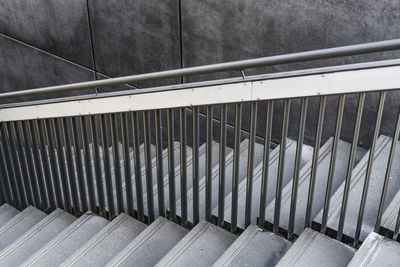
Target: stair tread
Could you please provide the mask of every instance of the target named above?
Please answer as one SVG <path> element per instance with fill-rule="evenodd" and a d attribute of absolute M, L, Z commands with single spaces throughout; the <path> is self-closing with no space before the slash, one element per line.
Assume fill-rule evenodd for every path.
<path fill-rule="evenodd" d="M 350 262 L 348 266 L 351 267 L 367 266 L 371 267 L 376 266 L 378 267 L 383 266 L 398 266 L 400 261 L 400 244 L 397 242 L 386 238 L 373 232 L 371 232 L 365 240 Z"/>
<path fill-rule="evenodd" d="M 318 164 L 314 188 L 314 197 L 313 202 L 312 219 L 316 216 L 323 207 L 325 198 L 327 179 L 328 179 L 330 162 L 332 153 L 333 138 L 330 138 L 320 149 L 318 157 Z M 301 169 L 299 174 L 295 221 L 294 233 L 298 235 L 303 231 L 307 206 L 309 186 L 312 166 L 312 162 L 310 159 Z M 335 192 L 338 187 L 342 184 L 345 179 L 346 175 L 349 153 L 352 145 L 344 141 L 339 140 L 337 148 L 336 161 L 331 189 L 331 195 Z M 291 180 L 284 188 L 282 191 L 282 196 L 280 222 L 280 226 L 288 230 L 293 182 Z M 275 200 L 272 200 L 266 209 L 266 221 L 273 222 L 274 218 Z M 358 149 L 355 159 L 355 163 L 357 164 L 366 151 Z"/>
<path fill-rule="evenodd" d="M 267 190 L 267 197 L 266 204 L 268 205 L 275 197 L 277 176 L 278 172 L 279 158 L 280 146 L 277 146 L 270 154 L 269 170 Z M 296 151 L 296 141 L 289 139 L 287 141 L 284 174 L 282 182 L 282 186 L 284 186 L 292 180 Z M 260 191 L 262 180 L 262 162 L 261 160 L 254 170 L 253 183 L 253 187 L 255 191 L 252 196 L 252 215 L 259 213 L 260 194 L 259 189 Z M 244 177 L 239 185 L 238 210 L 237 226 L 243 228 L 244 228 L 247 182 L 246 178 L 248 173 L 243 173 Z M 232 193 L 230 193 L 225 200 L 225 211 L 224 217 L 226 222 L 231 222 L 231 215 Z M 302 158 L 301 161 L 301 166 L 305 165 L 312 157 L 312 147 L 303 144 Z M 252 224 L 256 224 L 256 216 L 252 216 Z M 213 214 L 218 214 L 218 207 L 213 212 Z M 243 168 L 246 172 L 247 168 Z"/>
<path fill-rule="evenodd" d="M 27 259 L 48 242 L 72 223 L 76 218 L 70 214 L 60 209 L 57 209 L 44 218 L 7 247 L 0 252 L 0 266 L 19 266 L 23 261 Z"/>
<path fill-rule="evenodd" d="M 399 190 L 385 210 L 382 217 L 381 223 L 381 227 L 382 227 L 393 232 L 394 232 L 400 208 L 400 192 Z"/>
<path fill-rule="evenodd" d="M 353 248 L 342 243 L 336 240 L 321 234 L 308 228 L 306 228 L 281 259 L 276 266 L 278 267 L 287 266 L 346 266 L 352 258 L 355 252 Z"/>
<path fill-rule="evenodd" d="M 262 231 L 255 225 L 250 225 L 235 241 L 214 264 L 213 267 L 222 266 L 274 266 L 290 247 L 292 243 L 273 233 L 266 231 Z"/>
<path fill-rule="evenodd" d="M 105 263 L 112 259 L 116 255 L 140 233 L 146 228 L 146 225 L 135 219 L 123 213 L 122 213 L 100 231 L 82 246 L 65 261 L 61 266 L 97 266 Z"/>
<path fill-rule="evenodd" d="M 16 240 L 37 223 L 41 220 L 46 217 L 46 214 L 39 210 L 31 206 L 29 206 L 15 216 L 0 228 L 0 251 L 7 247 L 10 244 Z"/>
<path fill-rule="evenodd" d="M 384 177 L 386 172 L 387 162 L 391 145 L 391 138 L 382 135 L 378 138 L 374 156 L 374 158 L 368 192 L 360 238 L 361 241 L 365 239 L 369 233 L 373 231 L 375 225 L 382 189 Z M 353 171 L 350 187 L 344 227 L 344 234 L 351 236 L 355 236 L 356 224 L 360 206 L 369 154 L 368 151 L 356 166 Z M 329 228 L 336 230 L 338 225 L 342 203 L 342 199 L 344 187 L 344 182 L 336 191 L 331 198 L 331 207 L 327 224 Z M 400 188 L 400 179 L 391 179 L 388 188 L 385 207 L 388 205 Z M 397 145 L 395 152 L 394 161 L 395 162 L 400 160 L 400 145 Z M 392 168 L 391 177 L 400 177 L 400 169 Z M 314 220 L 320 224 L 322 216 L 322 210 Z"/>
<path fill-rule="evenodd" d="M 19 213 L 19 211 L 6 203 L 0 206 L 0 227 L 4 225 L 15 216 Z"/>
<path fill-rule="evenodd" d="M 162 217 L 159 217 L 130 243 L 116 256 L 106 265 L 109 266 L 152 266 L 155 264 L 169 251 L 187 234 L 188 230 Z"/>
<path fill-rule="evenodd" d="M 235 240 L 235 235 L 216 226 L 206 221 L 203 221 L 198 224 L 177 244 L 158 262 L 156 266 L 209 266 L 213 264 Z"/>
<path fill-rule="evenodd" d="M 89 214 L 85 214 L 70 225 L 62 232 L 54 238 L 23 263 L 22 265 L 37 266 L 57 266 L 64 262 L 70 255 L 76 251 L 85 243 L 110 222 L 107 220 L 98 216 Z"/>

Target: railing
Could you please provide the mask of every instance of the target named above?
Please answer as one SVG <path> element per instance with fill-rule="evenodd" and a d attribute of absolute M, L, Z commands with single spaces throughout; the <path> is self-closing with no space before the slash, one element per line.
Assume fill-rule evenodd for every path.
<path fill-rule="evenodd" d="M 344 186 L 339 223 L 335 234 L 338 240 L 343 240 L 345 220 L 360 131 L 365 131 L 362 136 L 372 136 L 363 189 L 361 195 L 355 233 L 352 240 L 356 245 L 360 238 L 376 146 L 383 117 L 387 128 L 395 124 L 392 141 L 375 224 L 376 232 L 380 228 L 400 126 L 400 112 L 395 121 L 390 121 L 393 110 L 384 113 L 386 95 L 400 88 L 400 59 L 248 77 L 95 95 L 8 104 L 0 107 L 0 159 L 1 187 L 0 202 L 8 202 L 21 209 L 31 204 L 44 210 L 65 209 L 77 216 L 89 209 L 110 218 L 124 211 L 142 221 L 152 222 L 157 215 L 165 216 L 184 225 L 197 224 L 202 218 L 211 221 L 237 232 L 239 223 L 246 227 L 256 219 L 261 228 L 271 225 L 274 232 L 283 232 L 292 240 L 296 222 L 311 227 L 314 218 L 313 205 L 320 147 L 329 136 L 333 136 L 333 141 L 320 228 L 323 233 L 329 232 L 328 221 L 338 144 L 341 137 L 345 99 L 358 100 Z M 198 67 L 14 92 L 0 94 L 0 98 L 7 98 L 136 82 L 140 81 L 233 70 L 333 57 L 400 49 L 400 40 L 387 41 Z M 313 151 L 304 223 L 295 221 L 303 146 L 305 131 L 312 133 L 307 128 L 307 113 L 311 112 L 308 103 L 316 98 L 320 101 L 313 143 Z M 286 167 L 286 149 L 279 149 L 277 175 L 273 178 L 270 173 L 270 150 L 274 133 L 280 135 L 278 142 L 281 148 L 287 147 L 288 137 L 297 141 L 293 168 Z M 379 94 L 375 123 L 375 127 L 361 127 L 365 98 Z M 282 194 L 283 188 L 288 183 L 292 183 L 289 225 L 285 230 L 280 226 Z M 246 181 L 244 215 L 239 209 L 240 182 Z M 271 203 L 271 198 L 275 200 L 273 221 L 265 224 L 267 204 Z M 263 143 L 262 162 L 255 162 L 256 146 L 260 139 Z M 241 158 L 241 140 L 249 138 L 246 160 Z M 269 195 L 268 181 L 276 179 L 273 196 Z M 253 211 L 254 195 L 259 195 L 258 212 Z M 337 109 L 330 108 L 330 114 L 325 114 L 327 103 L 337 103 Z M 218 155 L 213 152 L 213 141 L 219 142 Z M 393 237 L 397 239 L 400 222 L 398 218 Z M 301 115 L 292 123 L 289 116 L 295 112 Z M 293 173 L 291 182 L 284 181 L 285 173 Z M 230 221 L 226 220 L 225 209 L 230 205 Z M 252 187 L 257 179 L 262 182 L 260 188 Z M 179 140 L 179 151 L 175 151 L 175 141 Z M 227 164 L 230 147 L 232 163 Z M 225 202 L 230 191 L 231 203 Z M 246 172 L 243 176 L 243 167 L 245 163 Z M 264 112 L 266 117 L 256 116 Z M 205 153 L 201 153 L 203 142 Z M 204 159 L 204 170 L 200 167 Z M 258 165 L 261 171 L 255 173 Z"/>

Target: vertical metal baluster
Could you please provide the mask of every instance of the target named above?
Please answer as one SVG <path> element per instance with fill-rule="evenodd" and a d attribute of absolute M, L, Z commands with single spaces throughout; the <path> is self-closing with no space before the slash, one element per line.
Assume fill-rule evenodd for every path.
<path fill-rule="evenodd" d="M 379 206 L 377 218 L 374 231 L 378 233 L 380 227 L 382 215 L 383 215 L 383 211 L 386 198 L 387 189 L 389 182 L 392 167 L 394 155 L 396 150 L 396 148 L 398 141 L 400 129 L 400 110 L 398 113 L 397 120 L 391 146 L 386 172 L 383 187 Z M 397 236 L 396 238 L 393 239 L 397 239 Z"/>
<path fill-rule="evenodd" d="M 271 100 L 267 102 L 267 111 L 265 131 L 265 135 L 263 155 L 263 159 L 262 178 L 260 202 L 259 219 L 259 224 L 258 224 L 260 228 L 264 228 L 265 216 L 266 203 L 267 195 L 267 188 L 269 176 L 269 166 L 270 156 L 271 140 L 272 128 L 273 112 L 274 102 Z"/>
<path fill-rule="evenodd" d="M 380 96 L 375 127 L 373 138 L 371 145 L 368 162 L 365 178 L 362 195 L 357 223 L 355 236 L 353 244 L 355 246 L 357 245 L 360 237 L 362 224 L 367 196 L 369 184 L 373 163 L 376 143 L 379 134 L 382 117 L 386 92 L 381 90 Z"/>
<path fill-rule="evenodd" d="M 304 97 L 301 101 L 301 106 L 299 126 L 296 151 L 294 171 L 293 178 L 291 198 L 290 212 L 289 216 L 288 235 L 288 240 L 293 240 L 293 235 L 295 223 L 296 208 L 297 202 L 298 180 L 301 166 L 300 165 L 302 156 L 302 152 L 304 137 L 306 119 L 308 102 L 308 98 Z"/>
<path fill-rule="evenodd" d="M 245 227 L 249 226 L 251 222 L 251 215 L 253 191 L 252 189 L 253 185 L 254 163 L 254 152 L 255 142 L 256 130 L 257 118 L 257 114 L 258 102 L 252 102 L 251 105 L 250 129 L 249 140 L 248 156 L 247 177 L 246 196 L 245 223 Z"/>
<path fill-rule="evenodd" d="M 331 188 L 333 180 L 335 168 L 337 151 L 338 144 L 340 139 L 340 135 L 342 123 L 343 114 L 345 101 L 345 95 L 339 95 L 339 101 L 336 122 L 334 140 L 333 142 L 331 156 L 327 182 L 326 189 L 324 204 L 323 215 L 321 225 L 321 233 L 325 234 L 326 232 L 328 215 L 329 213 L 329 208 L 331 196 Z"/>
<path fill-rule="evenodd" d="M 123 148 L 124 168 L 126 195 L 126 199 L 127 213 L 132 216 L 133 216 L 134 212 L 134 202 L 132 184 L 132 172 L 130 158 L 130 150 L 129 146 L 130 142 L 130 137 L 128 128 L 129 118 L 129 114 L 125 113 L 121 113 L 121 123 Z"/>
<path fill-rule="evenodd" d="M 34 193 L 34 189 L 37 195 L 37 188 L 34 188 L 35 183 L 32 181 L 34 177 L 28 170 L 28 161 L 27 157 L 26 148 L 23 141 L 20 126 L 20 122 L 11 122 L 13 134 L 15 135 L 16 145 L 15 150 L 17 151 L 20 169 L 21 174 L 23 183 L 26 192 L 27 201 L 28 205 L 35 205 L 34 198 L 35 194 Z M 37 204 L 41 202 L 36 202 Z"/>
<path fill-rule="evenodd" d="M 156 151 L 157 173 L 158 204 L 159 214 L 161 216 L 165 216 L 164 193 L 164 185 L 163 162 L 163 150 L 162 139 L 161 116 L 161 112 L 160 110 L 156 110 L 154 111 L 155 123 L 155 127 L 156 147 Z"/>
<path fill-rule="evenodd" d="M 192 156 L 193 178 L 193 223 L 196 224 L 199 222 L 200 213 L 199 208 L 199 178 L 200 180 L 199 173 L 199 112 L 198 107 L 193 107 L 192 112 L 193 134 L 192 143 L 193 141 Z"/>
<path fill-rule="evenodd" d="M 355 128 L 351 148 L 348 165 L 347 170 L 344 190 L 340 215 L 337 236 L 337 240 L 341 240 L 342 238 L 345 218 L 349 191 L 353 168 L 359 133 L 360 128 L 365 97 L 365 93 L 359 93 L 359 99 L 355 124 Z"/>
<path fill-rule="evenodd" d="M 110 219 L 114 217 L 116 213 L 115 212 L 115 207 L 114 202 L 112 178 L 111 169 L 111 161 L 110 157 L 109 150 L 110 145 L 109 136 L 107 132 L 108 127 L 107 126 L 107 122 L 106 115 L 101 115 L 99 122 L 100 124 L 100 131 L 102 148 L 103 158 L 104 170 L 104 174 L 106 189 L 107 200 L 109 216 Z"/>
<path fill-rule="evenodd" d="M 49 151 L 49 155 L 52 172 L 52 179 L 54 184 L 57 207 L 58 208 L 64 209 L 64 202 L 62 194 L 62 190 L 60 182 L 60 173 L 58 168 L 57 157 L 55 142 L 53 124 L 52 119 L 49 119 L 45 121 L 45 132 L 46 134 Z"/>
<path fill-rule="evenodd" d="M 206 161 L 205 184 L 205 218 L 207 221 L 211 221 L 212 203 L 212 167 L 213 169 L 212 160 L 212 155 L 213 133 L 213 106 L 209 105 L 206 112 Z"/>
<path fill-rule="evenodd" d="M 186 157 L 187 157 L 186 153 L 187 139 L 186 116 L 186 108 L 179 108 L 180 120 L 180 179 L 181 185 L 180 183 L 181 191 L 181 216 L 183 226 L 187 223 L 187 214 L 188 210 L 187 203 L 187 161 Z"/>
<path fill-rule="evenodd" d="M 26 193 L 27 188 L 25 188 L 25 184 L 24 179 L 22 172 L 20 168 L 20 163 L 18 158 L 16 141 L 14 140 L 16 139 L 15 134 L 15 130 L 13 125 L 11 122 L 7 123 L 6 124 L 6 129 L 7 135 L 9 139 L 9 150 L 7 154 L 11 156 L 12 160 L 12 165 L 10 165 L 14 170 L 14 172 L 16 176 L 16 180 L 19 193 L 20 197 L 20 207 L 25 208 L 28 204 L 28 199 Z"/>
<path fill-rule="evenodd" d="M 25 135 L 25 139 L 29 139 L 32 147 L 33 164 L 36 171 L 36 176 L 38 184 L 39 192 L 40 193 L 42 206 L 40 207 L 44 210 L 50 208 L 50 204 L 49 200 L 48 195 L 50 191 L 46 187 L 45 176 L 44 171 L 42 167 L 41 160 L 40 151 L 37 134 L 36 133 L 36 122 L 32 121 L 25 121 L 25 127 L 26 131 Z"/>
<path fill-rule="evenodd" d="M 66 165 L 66 158 L 64 152 L 65 145 L 64 141 L 65 141 L 61 128 L 61 124 L 60 119 L 54 119 L 56 120 L 52 120 L 53 126 L 55 130 L 56 142 L 56 148 L 58 155 L 60 172 L 60 176 L 62 188 L 64 199 L 64 209 L 71 213 L 72 211 L 71 199 L 70 194 L 68 182 L 68 178 Z"/>
<path fill-rule="evenodd" d="M 53 175 L 51 171 L 50 156 L 49 147 L 47 141 L 45 130 L 45 123 L 43 119 L 39 121 L 35 121 L 35 135 L 39 137 L 41 157 L 41 163 L 43 167 L 44 171 L 44 176 L 47 190 L 47 194 L 49 199 L 50 210 L 53 211 L 57 206 L 56 194 L 55 189 Z"/>
<path fill-rule="evenodd" d="M 321 142 L 322 131 L 323 127 L 324 117 L 326 102 L 326 96 L 321 96 L 320 99 L 318 119 L 318 123 L 316 132 L 314 148 L 313 155 L 311 171 L 310 178 L 308 196 L 307 202 L 307 206 L 305 220 L 305 227 L 311 227 L 312 213 L 312 209 L 315 183 L 318 164 L 318 159 Z"/>
<path fill-rule="evenodd" d="M 15 200 L 16 198 L 12 188 L 11 181 L 12 177 L 10 176 L 9 169 L 5 160 L 6 156 L 5 157 L 4 146 L 5 139 L 4 141 L 1 134 L 0 135 L 0 164 L 2 172 L 1 173 L 2 177 L 1 179 L 2 183 L 1 184 L 2 188 L 3 200 L 10 204 L 14 206 L 16 206 Z"/>
<path fill-rule="evenodd" d="M 281 139 L 280 148 L 279 159 L 277 179 L 276 187 L 275 208 L 274 213 L 274 217 L 273 232 L 278 234 L 279 229 L 280 213 L 281 205 L 282 185 L 282 181 L 284 174 L 284 169 L 286 149 L 287 137 L 289 119 L 290 103 L 290 99 L 284 99 L 284 103 L 282 127 Z"/>
<path fill-rule="evenodd" d="M 225 184 L 226 150 L 227 121 L 227 109 L 226 104 L 220 104 L 220 132 L 219 155 L 219 171 L 218 206 L 218 226 L 222 226 L 224 222 L 224 216 Z"/>
<path fill-rule="evenodd" d="M 94 116 L 90 116 L 89 118 L 90 126 L 90 130 L 92 142 L 92 146 L 94 157 L 95 175 L 97 194 L 98 199 L 99 211 L 102 216 L 105 216 L 105 206 L 104 189 L 102 175 L 101 161 L 100 152 L 99 133 L 98 122 L 98 118 Z"/>
<path fill-rule="evenodd" d="M 242 117 L 242 110 L 243 104 L 238 102 L 235 106 L 235 117 L 234 140 L 234 147 L 233 164 L 232 187 L 232 201 L 231 208 L 232 206 L 231 215 L 231 232 L 235 233 L 237 230 L 237 224 L 238 202 L 238 190 L 239 182 L 240 160 L 240 145 L 241 139 Z"/>
<path fill-rule="evenodd" d="M 131 120 L 133 132 L 133 138 L 134 160 L 135 177 L 136 193 L 136 199 L 138 212 L 138 216 L 139 220 L 143 221 L 144 219 L 144 213 L 143 192 L 142 185 L 141 164 L 140 155 L 139 124 L 139 120 L 137 115 L 134 111 L 131 115 Z M 148 202 L 149 198 L 153 198 L 153 196 L 148 194 L 147 195 L 147 200 Z"/>
<path fill-rule="evenodd" d="M 83 159 L 81 151 L 81 147 L 82 147 L 79 128 L 80 122 L 80 118 L 74 118 L 76 119 L 71 118 L 70 121 L 73 130 L 72 133 L 72 137 L 76 158 L 77 174 L 79 190 L 80 199 L 81 207 L 83 213 L 87 211 L 88 209 L 88 201 L 86 188 L 85 181 L 85 176 L 83 163 Z"/>
<path fill-rule="evenodd" d="M 31 177 L 31 182 L 34 196 L 35 206 L 43 209 L 47 208 L 46 204 L 46 197 L 44 188 L 41 185 L 39 179 L 38 171 L 35 167 L 35 159 L 34 161 L 35 154 L 34 149 L 32 145 L 32 140 L 31 136 L 29 132 L 29 121 L 25 121 L 20 123 L 20 127 L 23 134 L 24 143 L 25 151 L 28 162 L 28 172 Z"/>
<path fill-rule="evenodd" d="M 22 208 L 22 197 L 19 189 L 17 183 L 17 179 L 18 179 L 14 169 L 13 160 L 11 160 L 10 147 L 10 142 L 7 131 L 7 127 L 6 123 L 0 123 L 0 129 L 3 142 L 4 157 L 9 176 L 9 180 L 11 188 L 14 198 L 14 203 L 11 203 L 17 208 Z"/>
<path fill-rule="evenodd" d="M 69 123 L 68 124 L 69 119 L 65 118 L 64 117 L 61 121 L 64 143 L 66 147 L 67 163 L 69 181 L 72 199 L 74 214 L 74 215 L 78 216 L 81 214 L 81 210 L 79 200 L 78 190 L 77 183 L 77 175 L 74 168 L 74 155 L 73 146 L 71 142 L 72 138 L 71 137 L 71 129 Z"/>
<path fill-rule="evenodd" d="M 117 116 L 116 114 L 110 114 L 111 139 L 112 143 L 113 155 L 114 163 L 114 167 L 115 183 L 117 199 L 117 205 L 118 211 L 119 213 L 124 212 L 123 196 L 122 187 L 121 169 L 120 162 L 119 136 L 118 130 L 117 127 L 118 127 Z"/>
<path fill-rule="evenodd" d="M 169 189 L 169 200 L 170 218 L 171 220 L 176 221 L 176 203 L 175 180 L 175 174 L 174 151 L 174 117 L 173 110 L 171 109 L 167 109 L 167 123 L 168 145 L 168 167 Z"/>
<path fill-rule="evenodd" d="M 86 175 L 86 179 L 88 190 L 89 209 L 94 212 L 96 211 L 96 203 L 94 185 L 93 181 L 94 179 L 93 174 L 93 170 L 91 165 L 90 148 L 90 143 L 88 129 L 87 131 L 88 123 L 86 117 L 80 117 L 81 137 L 82 137 L 83 151 L 85 166 Z"/>
<path fill-rule="evenodd" d="M 148 196 L 147 206 L 148 210 L 148 222 L 150 223 L 154 221 L 154 201 L 152 169 L 152 165 L 151 144 L 150 119 L 150 115 L 148 111 L 143 111 L 142 115 L 143 119 L 144 139 L 144 154 L 145 158 L 146 180 L 146 192 Z"/>

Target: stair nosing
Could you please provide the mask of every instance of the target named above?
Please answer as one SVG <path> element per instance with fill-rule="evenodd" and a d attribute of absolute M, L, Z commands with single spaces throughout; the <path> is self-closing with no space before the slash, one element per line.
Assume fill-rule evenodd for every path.
<path fill-rule="evenodd" d="M 0 253 L 0 260 L 7 256 L 13 251 L 25 242 L 30 239 L 50 224 L 60 216 L 64 214 L 69 214 L 64 211 L 60 209 L 57 209 L 36 224 L 29 230 L 13 242 L 7 247 L 3 249 Z"/>
<path fill-rule="evenodd" d="M 32 206 L 29 206 L 15 216 L 13 218 L 0 228 L 0 235 L 7 231 L 8 230 L 13 226 L 15 225 L 27 216 L 36 210 L 38 210 Z"/>
<path fill-rule="evenodd" d="M 184 253 L 186 248 L 189 248 L 206 230 L 212 225 L 206 221 L 202 221 L 186 235 L 177 244 L 173 247 L 171 251 L 164 256 L 167 257 L 168 255 L 168 259 L 163 260 L 164 258 L 159 261 L 162 262 L 160 261 L 165 261 L 165 265 L 168 266 L 174 262 L 178 257 Z M 171 253 L 172 250 L 173 253 Z"/>
<path fill-rule="evenodd" d="M 95 216 L 92 215 L 84 214 L 76 220 L 70 225 L 64 230 L 66 230 L 70 227 L 74 226 L 73 228 L 63 234 L 63 232 L 56 236 L 50 241 L 46 244 L 38 251 L 29 258 L 25 261 L 30 263 L 28 264 L 32 264 L 36 262 L 43 256 L 47 254 L 50 250 L 54 248 L 63 241 L 67 238 L 86 223 L 88 221 Z M 73 225 L 76 224 L 78 225 Z"/>
<path fill-rule="evenodd" d="M 260 230 L 259 230 L 258 226 L 253 225 L 254 229 L 252 229 L 252 232 L 246 236 L 237 248 L 232 252 L 230 256 L 221 263 L 221 266 L 228 266 L 239 254 L 239 253 L 243 251 L 246 247 L 258 234 Z M 240 238 L 246 232 L 244 232 L 238 237 Z M 252 225 L 251 225 L 245 230 L 250 229 L 251 229 Z"/>
<path fill-rule="evenodd" d="M 131 217 L 124 213 L 122 213 L 118 216 L 94 236 L 84 244 L 84 245 L 62 264 L 60 265 L 65 266 L 67 266 L 64 264 L 72 265 L 76 263 L 80 258 L 86 255 L 91 251 L 91 249 L 97 245 L 113 232 L 114 230 Z"/>
<path fill-rule="evenodd" d="M 160 217 L 158 218 L 159 222 L 157 224 L 153 224 L 158 221 L 157 220 L 143 230 L 143 232 L 141 233 L 128 244 L 120 253 L 123 253 L 123 255 L 118 255 L 115 257 L 119 257 L 114 263 L 111 259 L 112 264 L 106 264 L 112 266 L 117 266 L 123 262 L 131 255 L 142 245 L 152 236 L 158 232 L 163 226 L 170 222 L 170 221 L 164 218 L 165 217 Z M 124 252 L 125 248 L 128 251 Z"/>

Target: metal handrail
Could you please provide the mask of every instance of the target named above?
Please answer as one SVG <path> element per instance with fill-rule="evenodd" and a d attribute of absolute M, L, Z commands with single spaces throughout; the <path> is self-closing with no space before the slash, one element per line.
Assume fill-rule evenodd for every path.
<path fill-rule="evenodd" d="M 154 80 L 205 74 L 222 72 L 235 70 L 239 71 L 250 68 L 262 67 L 283 64 L 338 57 L 356 55 L 368 53 L 380 52 L 400 49 L 400 39 L 393 39 L 384 41 L 374 42 L 352 45 L 302 52 L 280 55 L 265 57 L 243 60 L 214 64 L 186 68 L 163 71 L 143 74 L 133 75 L 103 80 L 92 81 L 76 83 L 25 90 L 9 92 L 0 94 L 0 99 L 48 93 L 60 92 L 93 88 L 147 81 Z"/>

